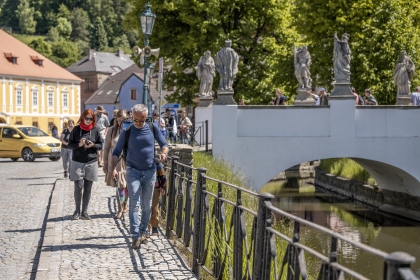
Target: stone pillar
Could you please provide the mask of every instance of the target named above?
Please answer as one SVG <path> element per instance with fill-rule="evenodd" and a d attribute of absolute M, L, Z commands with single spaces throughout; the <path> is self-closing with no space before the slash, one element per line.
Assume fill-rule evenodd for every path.
<path fill-rule="evenodd" d="M 175 156 L 179 157 L 179 161 L 184 164 L 187 165 L 192 165 L 193 163 L 193 151 L 192 147 L 186 144 L 169 144 L 170 150 L 168 154 L 170 156 Z"/>
<path fill-rule="evenodd" d="M 310 95 L 306 92 L 312 89 L 306 88 L 298 88 L 297 93 L 298 94 L 294 101 L 294 105 L 314 105 L 316 104 L 316 100 Z"/>
<path fill-rule="evenodd" d="M 346 81 L 337 81 L 333 83 L 334 87 L 333 91 L 332 91 L 330 96 L 333 97 L 348 97 L 355 98 L 351 91 L 351 87 L 350 81 Z"/>
<path fill-rule="evenodd" d="M 409 104 L 411 101 L 410 96 L 397 96 L 396 104 L 394 105 L 409 105 Z"/>
<path fill-rule="evenodd" d="M 197 108 L 211 108 L 213 104 L 213 98 L 211 97 L 199 97 L 198 100 Z"/>
<path fill-rule="evenodd" d="M 235 91 L 231 90 L 218 89 L 217 94 L 217 99 L 214 105 L 237 105 L 237 104 L 233 98 L 234 92 Z"/>

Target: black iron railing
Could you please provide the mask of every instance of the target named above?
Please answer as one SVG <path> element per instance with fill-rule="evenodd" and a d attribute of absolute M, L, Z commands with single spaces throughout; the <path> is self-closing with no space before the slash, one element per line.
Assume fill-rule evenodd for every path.
<path fill-rule="evenodd" d="M 369 279 L 357 272 L 340 264 L 338 258 L 337 242 L 345 242 L 361 250 L 383 259 L 384 267 L 382 280 L 399 279 L 419 279 L 409 267 L 416 259 L 404 252 L 387 253 L 353 240 L 324 227 L 286 212 L 273 206 L 271 202 L 273 196 L 267 193 L 259 194 L 250 190 L 207 176 L 205 168 L 196 168 L 180 163 L 178 157 L 172 156 L 166 167 L 169 183 L 168 193 L 162 200 L 162 212 L 166 213 L 166 237 L 176 236 L 192 255 L 192 270 L 199 279 L 204 278 L 202 274 L 217 279 L 297 279 L 320 279 L 331 280 L 345 279 L 345 276 L 355 279 Z M 332 240 L 325 249 L 330 253 L 326 256 L 300 241 L 300 226 L 312 228 L 329 236 Z M 275 223 L 275 217 L 286 219 L 294 226 L 291 238 L 277 229 Z M 308 269 L 306 260 L 308 255 L 316 260 L 316 269 Z M 287 243 L 283 251 L 278 249 L 279 241 Z M 285 252 L 280 257 L 279 251 Z"/>

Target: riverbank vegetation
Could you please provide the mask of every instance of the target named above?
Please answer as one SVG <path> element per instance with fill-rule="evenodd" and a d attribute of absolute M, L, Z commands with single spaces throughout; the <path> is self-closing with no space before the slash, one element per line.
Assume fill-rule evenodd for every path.
<path fill-rule="evenodd" d="M 322 159 L 319 167 L 323 170 L 334 175 L 345 178 L 361 182 L 361 183 L 368 184 L 374 186 L 378 184 L 365 169 L 354 161 L 348 158 L 334 158 L 330 159 Z"/>
<path fill-rule="evenodd" d="M 233 240 L 232 223 L 234 207 L 227 203 L 224 204 L 226 217 L 225 223 L 225 227 L 219 227 L 215 218 L 210 216 L 214 211 L 215 199 L 209 195 L 209 208 L 207 217 L 206 244 L 209 248 L 208 251 L 213 256 L 207 258 L 206 266 L 211 269 L 213 258 L 218 256 L 227 261 L 229 265 L 224 269 L 223 279 L 231 279 L 229 266 L 233 265 Z M 230 183 L 247 189 L 251 189 L 251 182 L 247 181 L 242 173 L 222 158 L 214 159 L 210 154 L 199 152 L 194 152 L 194 168 L 203 167 L 207 169 L 207 176 Z M 259 238 L 252 235 L 254 216 L 245 211 L 246 236 L 243 257 L 243 271 L 246 272 L 246 261 L 247 255 L 251 258 L 251 264 L 254 249 L 251 243 L 252 238 Z M 293 235 L 293 222 L 287 219 L 281 219 L 281 217 L 274 216 L 275 221 L 273 227 L 280 232 L 290 237 Z M 256 212 L 258 211 L 258 198 L 243 192 L 242 191 L 241 198 L 242 205 Z M 316 277 L 320 267 L 319 260 L 309 254 L 305 254 L 306 263 L 308 268 L 309 275 Z M 280 238 L 276 238 L 276 243 L 277 261 L 283 258 L 287 248 L 287 242 Z M 223 198 L 236 203 L 237 199 L 237 190 L 224 185 L 222 193 Z M 310 236 L 305 227 L 302 227 L 301 234 L 301 242 L 309 246 L 315 242 L 316 237 Z M 210 192 L 216 195 L 218 194 L 218 184 L 210 180 L 206 180 L 206 189 Z M 251 250 L 249 256 L 245 248 Z M 228 243 L 225 241 L 230 236 Z M 286 279 L 284 274 L 281 279 Z M 192 180 L 197 181 L 196 176 Z M 281 268 L 277 267 L 278 271 Z M 271 279 L 274 279 L 272 274 Z"/>

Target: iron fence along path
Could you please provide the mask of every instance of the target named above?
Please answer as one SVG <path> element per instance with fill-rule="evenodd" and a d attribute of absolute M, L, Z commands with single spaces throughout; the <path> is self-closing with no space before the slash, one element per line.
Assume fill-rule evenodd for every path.
<path fill-rule="evenodd" d="M 191 267 L 197 278 L 232 279 L 285 279 L 289 280 L 308 279 L 336 280 L 349 279 L 368 279 L 367 277 L 339 263 L 338 242 L 344 242 L 383 260 L 383 280 L 398 279 L 419 279 L 413 272 L 410 266 L 416 259 L 405 252 L 395 252 L 390 254 L 353 240 L 329 229 L 274 207 L 271 202 L 274 196 L 267 193 L 259 194 L 248 189 L 207 176 L 205 168 L 196 168 L 180 163 L 178 157 L 172 156 L 165 167 L 169 181 L 168 193 L 161 200 L 161 212 L 166 222 L 166 237 L 176 237 L 192 256 Z M 311 228 L 329 236 L 330 241 L 325 251 L 330 253 L 326 255 L 301 242 L 301 225 Z M 292 227 L 290 236 L 279 230 L 276 226 L 275 217 L 286 219 Z M 307 263 L 308 257 L 317 261 L 309 268 Z M 280 242 L 287 245 L 279 246 Z"/>

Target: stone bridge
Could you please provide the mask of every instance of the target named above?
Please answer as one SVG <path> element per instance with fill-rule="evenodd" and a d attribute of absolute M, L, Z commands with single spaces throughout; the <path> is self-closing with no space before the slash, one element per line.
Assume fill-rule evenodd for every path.
<path fill-rule="evenodd" d="M 420 106 L 355 106 L 355 98 L 341 97 L 331 97 L 329 106 L 255 106 L 213 105 L 212 110 L 213 155 L 223 157 L 251 179 L 253 189 L 260 190 L 264 184 L 280 172 L 295 165 L 308 161 L 331 158 L 351 158 L 365 168 L 377 182 L 380 188 L 413 196 L 420 197 Z"/>

